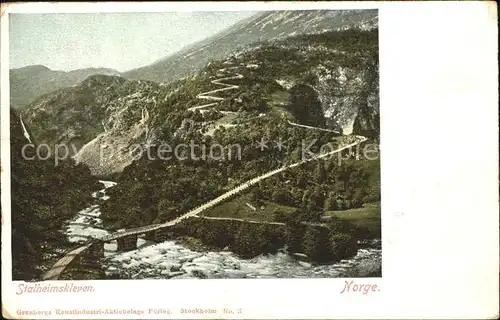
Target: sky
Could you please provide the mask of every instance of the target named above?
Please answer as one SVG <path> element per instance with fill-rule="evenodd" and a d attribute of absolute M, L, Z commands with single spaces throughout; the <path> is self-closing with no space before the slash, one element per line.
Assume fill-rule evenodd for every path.
<path fill-rule="evenodd" d="M 9 34 L 10 68 L 17 68 L 37 64 L 44 65 L 54 70 L 66 71 L 91 67 L 101 67 L 112 68 L 122 72 L 147 65 L 176 51 L 187 45 L 210 36 L 251 15 L 256 12 L 168 12 L 166 13 L 136 13 L 32 14 L 10 14 Z"/>

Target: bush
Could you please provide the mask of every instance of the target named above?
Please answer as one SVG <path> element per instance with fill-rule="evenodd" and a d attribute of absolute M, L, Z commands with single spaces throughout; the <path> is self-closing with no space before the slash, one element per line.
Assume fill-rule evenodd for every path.
<path fill-rule="evenodd" d="M 330 239 L 332 247 L 331 248 L 331 253 L 334 260 L 338 261 L 343 259 L 347 259 L 353 257 L 357 252 L 358 247 L 356 238 L 349 234 L 340 233 L 338 234 L 331 234 Z"/>

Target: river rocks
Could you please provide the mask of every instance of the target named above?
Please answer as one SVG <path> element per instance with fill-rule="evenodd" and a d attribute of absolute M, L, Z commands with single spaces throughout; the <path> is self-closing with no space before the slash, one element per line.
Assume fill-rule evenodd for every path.
<path fill-rule="evenodd" d="M 170 278 L 172 278 L 180 275 L 184 275 L 185 273 L 181 271 L 177 272 L 171 272 L 166 275 Z"/>
<path fill-rule="evenodd" d="M 309 260 L 308 259 L 308 258 L 306 254 L 300 253 L 291 253 L 292 256 L 301 261 Z"/>
<path fill-rule="evenodd" d="M 163 262 L 156 265 L 156 267 L 157 269 L 162 270 L 166 270 L 170 271 L 171 270 L 171 266 L 170 262 Z"/>
<path fill-rule="evenodd" d="M 278 272 L 276 270 L 268 269 L 263 269 L 260 273 L 253 275 L 257 277 L 268 276 L 276 275 Z"/>
<path fill-rule="evenodd" d="M 182 266 L 180 265 L 174 265 L 169 269 L 173 272 L 177 272 L 180 271 Z"/>
<path fill-rule="evenodd" d="M 190 255 L 179 258 L 179 263 L 191 262 L 196 258 L 200 256 L 200 254 L 196 254 L 197 253 L 193 254 L 190 254 Z"/>
<path fill-rule="evenodd" d="M 199 269 L 195 269 L 191 271 L 191 273 L 194 277 L 199 278 L 203 278 L 201 279 L 207 278 L 207 275 L 202 271 L 204 270 Z"/>
<path fill-rule="evenodd" d="M 181 269 L 185 271 L 185 273 L 192 275 L 193 278 L 207 278 L 207 275 L 202 268 L 195 265 L 196 264 L 193 264 L 189 265 L 183 265 Z"/>
<path fill-rule="evenodd" d="M 352 259 L 344 260 L 337 264 L 313 265 L 293 258 L 287 252 L 283 251 L 270 255 L 263 255 L 250 259 L 245 260 L 228 251 L 199 253 L 189 250 L 174 242 L 169 241 L 127 253 L 119 253 L 109 258 L 104 265 L 108 272 L 110 268 L 115 267 L 120 273 L 121 278 L 135 279 L 152 278 L 162 279 L 225 278 L 239 279 L 244 278 L 286 278 L 335 277 L 356 276 L 356 274 L 376 274 L 377 266 L 381 265 L 381 251 L 373 248 L 361 249 L 358 255 Z"/>
<path fill-rule="evenodd" d="M 240 264 L 236 262 L 235 262 L 231 264 L 231 266 L 233 269 L 240 270 L 241 268 Z"/>
<path fill-rule="evenodd" d="M 166 248 L 159 248 L 159 250 L 158 250 L 161 255 L 167 254 L 168 253 L 168 249 Z"/>

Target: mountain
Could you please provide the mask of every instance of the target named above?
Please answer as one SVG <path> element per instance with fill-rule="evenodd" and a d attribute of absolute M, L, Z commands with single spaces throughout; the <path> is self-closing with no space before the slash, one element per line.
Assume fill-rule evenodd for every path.
<path fill-rule="evenodd" d="M 127 75 L 92 75 L 76 85 L 48 93 L 38 98 L 20 112 L 32 140 L 52 146 L 69 145 L 74 160 L 95 175 L 111 175 L 119 183 L 108 192 L 110 198 L 100 206 L 103 224 L 109 231 L 169 221 L 242 185 L 249 181 L 259 182 L 234 197 L 202 213 L 211 216 L 286 223 L 291 228 L 287 233 L 290 250 L 323 260 L 330 255 L 320 248 L 333 247 L 331 251 L 348 251 L 349 243 L 355 243 L 357 231 L 349 226 L 343 227 L 333 220 L 333 231 L 304 230 L 301 223 L 320 224 L 324 213 L 350 209 L 360 209 L 366 204 L 380 203 L 380 162 L 357 153 L 368 144 L 377 146 L 379 138 L 379 91 L 378 30 L 374 11 L 325 12 L 294 11 L 290 12 L 267 12 L 240 23 L 232 29 L 205 41 L 203 49 L 197 44 L 187 49 L 196 58 L 180 54 L 175 61 L 171 57 L 156 63 L 149 78 L 158 81 L 129 79 Z M 256 224 L 251 229 L 224 221 L 222 230 L 207 218 L 176 224 L 176 231 L 222 250 L 227 247 L 233 252 L 249 257 L 265 252 L 264 243 L 279 242 Z M 357 147 L 337 153 L 324 161 L 303 161 L 323 152 L 333 151 L 357 143 Z M 303 150 L 311 142 L 308 154 Z M 277 168 L 279 173 L 268 176 Z"/>
<path fill-rule="evenodd" d="M 117 75 L 121 74 L 117 70 L 102 68 L 89 68 L 74 70 L 69 72 L 52 70 L 45 66 L 41 65 L 33 65 L 10 70 L 10 87 L 11 105 L 17 108 L 21 108 L 25 106 L 40 95 L 54 91 L 58 89 L 71 86 L 79 83 L 89 76 L 94 74 Z"/>
<path fill-rule="evenodd" d="M 239 111 L 243 118 L 256 112 L 272 115 L 283 113 L 290 114 L 298 122 L 306 125 L 323 126 L 349 134 L 353 132 L 377 136 L 379 112 L 378 101 L 378 30 L 367 31 L 349 30 L 296 36 L 259 43 L 228 55 L 223 59 L 210 62 L 194 76 L 166 85 L 161 85 L 154 82 L 129 80 L 116 76 L 93 75 L 76 86 L 62 89 L 39 98 L 23 110 L 23 117 L 33 130 L 39 141 L 53 145 L 63 143 L 71 146 L 72 156 L 78 151 L 77 159 L 89 164 L 94 173 L 103 174 L 121 170 L 131 162 L 128 147 L 133 143 L 155 142 L 161 139 L 169 142 L 178 130 L 182 130 L 184 121 L 190 118 L 198 121 L 204 117 L 198 113 L 189 112 L 187 108 L 201 104 L 203 100 L 197 98 L 197 94 L 217 88 L 210 82 L 214 79 L 239 74 L 244 78 L 238 82 L 238 90 L 217 93 L 227 99 L 221 103 L 221 108 L 231 111 Z M 108 160 L 101 158 L 101 149 L 125 156 L 110 156 Z M 102 167 L 102 161 L 110 164 Z"/>
<path fill-rule="evenodd" d="M 130 147 L 142 146 L 147 143 L 167 142 L 193 134 L 185 120 L 195 121 L 200 129 L 206 128 L 211 136 L 215 133 L 214 123 L 228 127 L 260 114 L 273 118 L 285 113 L 295 121 L 304 125 L 319 126 L 336 130 L 347 134 L 356 133 L 377 137 L 379 132 L 378 73 L 378 30 L 363 31 L 353 29 L 287 37 L 254 44 L 227 55 L 223 59 L 211 61 L 195 75 L 165 85 L 143 80 L 130 80 L 117 76 L 94 75 L 75 86 L 63 89 L 44 95 L 30 104 L 22 111 L 23 119 L 31 128 L 39 141 L 50 145 L 65 144 L 76 160 L 88 164 L 94 174 L 103 175 L 121 171 L 134 160 Z M 207 102 L 197 97 L 201 93 L 221 88 L 211 82 L 215 79 L 234 76 L 240 74 L 242 79 L 227 80 L 238 87 L 233 90 L 222 91 L 215 94 L 224 100 L 218 106 L 221 110 L 239 112 L 230 120 L 217 111 L 207 113 L 191 112 L 190 108 Z"/>
<path fill-rule="evenodd" d="M 132 128 L 135 121 L 140 121 L 142 110 L 146 109 L 158 99 L 164 89 L 156 83 L 148 81 L 130 81 L 119 76 L 99 75 L 92 75 L 80 83 L 71 87 L 60 89 L 40 97 L 28 105 L 21 111 L 24 121 L 30 125 L 39 142 L 54 146 L 58 144 L 67 146 L 72 157 L 86 144 L 101 134 L 109 131 L 117 134 L 117 136 L 124 135 L 124 132 Z"/>
<path fill-rule="evenodd" d="M 340 11 L 312 10 L 310 11 L 271 11 L 258 14 L 246 19 L 215 35 L 192 45 L 172 55 L 166 57 L 150 65 L 125 72 L 122 76 L 132 79 L 141 79 L 159 82 L 169 82 L 192 74 L 201 68 L 209 61 L 223 58 L 230 53 L 252 43 L 284 38 L 296 35 L 318 33 L 333 30 L 344 30 L 355 28 L 370 30 L 377 27 L 378 21 L 378 10 L 350 10 Z"/>
<path fill-rule="evenodd" d="M 281 173 L 271 176 L 204 214 L 214 217 L 234 217 L 252 220 L 280 221 L 292 225 L 297 221 L 318 223 L 323 212 L 359 208 L 366 204 L 380 201 L 380 168 L 378 159 L 368 159 L 352 150 L 323 161 L 305 162 L 304 148 L 312 142 L 310 150 L 315 154 L 353 144 L 356 139 L 351 133 L 367 136 L 372 146 L 377 144 L 379 132 L 378 81 L 378 30 L 349 29 L 291 36 L 252 44 L 206 64 L 199 72 L 178 82 L 173 92 L 148 109 L 147 121 L 152 139 L 142 145 L 143 153 L 117 176 L 118 184 L 109 192 L 110 199 L 101 206 L 103 223 L 109 229 L 120 229 L 169 221 L 276 169 L 285 169 Z M 265 252 L 263 244 L 273 241 L 258 228 L 251 230 L 236 226 L 221 230 L 213 224 L 202 221 L 179 225 L 182 234 L 200 239 L 205 244 L 215 245 L 220 250 L 228 246 L 231 251 L 248 257 Z M 352 230 L 336 230 L 335 234 L 347 238 L 332 240 L 314 233 L 303 237 L 303 245 L 291 247 L 310 256 L 324 256 L 318 250 L 333 242 L 339 247 L 352 240 Z M 239 240 L 228 244 L 228 234 Z M 290 235 L 301 234 L 292 228 Z"/>

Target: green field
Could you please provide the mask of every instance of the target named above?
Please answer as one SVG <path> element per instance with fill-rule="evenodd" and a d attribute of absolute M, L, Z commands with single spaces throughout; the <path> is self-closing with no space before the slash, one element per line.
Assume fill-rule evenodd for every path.
<path fill-rule="evenodd" d="M 278 210 L 286 213 L 293 212 L 296 208 L 280 205 L 272 202 L 264 201 L 262 205 L 260 206 L 250 200 L 249 194 L 245 194 L 212 208 L 207 210 L 201 215 L 216 217 L 226 217 L 262 221 L 273 221 L 274 217 L 274 212 L 278 211 Z M 253 206 L 257 210 L 254 210 L 247 205 L 247 203 Z"/>
<path fill-rule="evenodd" d="M 380 203 L 368 203 L 361 208 L 351 209 L 339 211 L 327 211 L 327 214 L 336 216 L 342 219 L 348 220 L 360 228 L 360 235 L 371 238 L 374 237 L 380 237 L 381 231 L 381 212 Z"/>
<path fill-rule="evenodd" d="M 223 217 L 253 220 L 260 221 L 274 221 L 275 212 L 280 211 L 286 213 L 292 213 L 296 208 L 288 206 L 284 206 L 273 202 L 266 201 L 260 206 L 251 201 L 249 194 L 245 194 L 219 205 L 204 212 L 202 216 Z M 381 226 L 380 203 L 369 203 L 360 208 L 337 211 L 327 211 L 325 215 L 333 215 L 339 218 L 347 220 L 355 225 L 359 228 L 358 235 L 362 238 L 379 238 L 381 233 Z M 251 209 L 247 204 L 252 205 L 256 210 Z"/>

